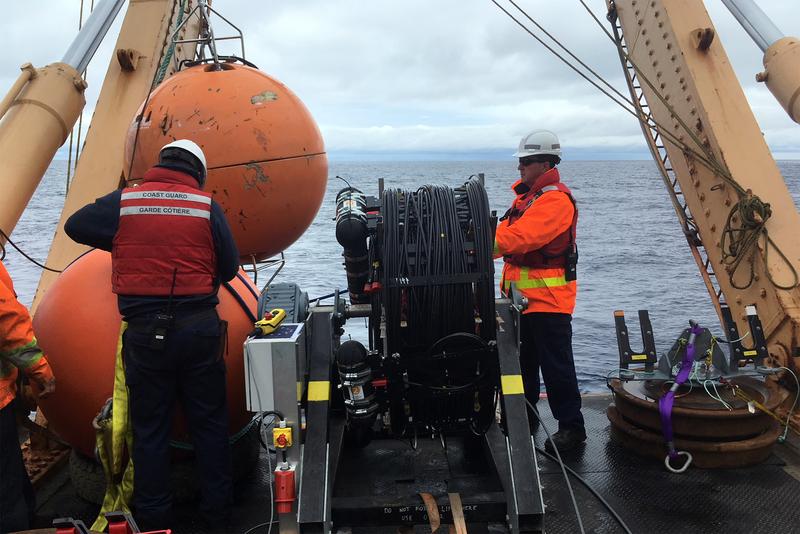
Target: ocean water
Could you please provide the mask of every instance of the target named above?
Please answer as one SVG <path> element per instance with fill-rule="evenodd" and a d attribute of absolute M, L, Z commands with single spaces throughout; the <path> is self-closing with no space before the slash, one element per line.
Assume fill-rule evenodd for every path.
<path fill-rule="evenodd" d="M 720 333 L 717 318 L 654 162 L 646 161 L 565 162 L 560 167 L 563 181 L 571 187 L 579 203 L 580 217 L 578 232 L 580 255 L 578 270 L 578 299 L 573 321 L 576 367 L 582 391 L 603 391 L 607 373 L 617 367 L 618 356 L 612 311 L 625 310 L 633 339 L 639 339 L 636 310 L 649 309 L 659 354 L 667 349 L 692 318 Z M 472 174 L 483 173 L 492 209 L 502 215 L 514 197 L 509 187 L 518 177 L 515 160 L 478 162 L 331 162 L 326 196 L 314 223 L 299 240 L 285 251 L 286 263 L 275 281 L 296 281 L 313 298 L 347 286 L 340 248 L 334 236 L 335 195 L 345 184 L 337 175 L 368 194 L 377 195 L 379 178 L 384 178 L 386 187 L 413 189 L 425 184 L 460 185 Z M 44 262 L 64 201 L 66 186 L 66 161 L 53 162 L 11 238 L 27 255 Z M 9 246 L 5 265 L 13 277 L 21 302 L 31 304 L 41 271 Z M 800 161 L 784 161 L 779 164 L 796 204 L 800 204 Z M 355 320 L 348 322 L 348 332 L 356 339 L 365 339 L 363 323 Z M 498 261 L 495 268 L 499 274 L 503 263 Z M 259 286 L 267 280 L 263 273 Z"/>

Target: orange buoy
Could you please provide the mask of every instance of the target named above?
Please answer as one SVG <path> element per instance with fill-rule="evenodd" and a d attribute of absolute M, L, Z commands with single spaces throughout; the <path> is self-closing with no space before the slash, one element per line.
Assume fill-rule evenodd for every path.
<path fill-rule="evenodd" d="M 126 170 L 131 167 L 129 182 L 141 179 L 145 171 L 156 163 L 160 148 L 171 141 L 183 138 L 191 139 L 201 146 L 207 159 L 208 173 L 206 189 L 223 208 L 243 258 L 263 259 L 281 252 L 299 238 L 312 222 L 322 202 L 327 182 L 327 158 L 322 138 L 314 120 L 301 100 L 285 85 L 256 69 L 239 64 L 225 63 L 216 71 L 213 65 L 200 65 L 186 69 L 170 77 L 155 89 L 137 115 L 142 121 L 134 121 L 129 131 L 126 147 Z"/>
<path fill-rule="evenodd" d="M 84 455 L 92 456 L 95 444 L 95 434 L 91 422 L 112 393 L 116 352 L 121 322 L 117 307 L 117 296 L 111 292 L 111 255 L 95 249 L 78 259 L 61 274 L 43 298 L 34 319 L 34 330 L 58 380 L 54 396 L 40 401 L 42 409 L 50 424 L 51 429 Z M 222 319 L 228 321 L 228 346 L 225 356 L 227 371 L 227 393 L 231 436 L 242 429 L 253 415 L 246 411 L 244 389 L 243 342 L 252 328 L 252 322 L 239 300 L 255 315 L 257 304 L 257 290 L 245 273 L 241 272 L 230 284 L 238 299 L 225 287 L 220 287 L 218 313 Z M 177 421 L 172 438 L 186 442 L 190 442 L 183 421 Z"/>

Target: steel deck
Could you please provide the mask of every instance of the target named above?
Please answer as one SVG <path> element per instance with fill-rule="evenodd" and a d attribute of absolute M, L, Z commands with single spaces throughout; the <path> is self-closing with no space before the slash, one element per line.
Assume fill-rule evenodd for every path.
<path fill-rule="evenodd" d="M 794 532 L 800 524 L 800 455 L 794 444 L 779 444 L 767 461 L 755 467 L 725 470 L 692 469 L 681 475 L 670 474 L 660 463 L 633 455 L 611 441 L 605 410 L 611 400 L 610 395 L 584 396 L 584 411 L 589 439 L 583 448 L 564 455 L 565 462 L 587 480 L 620 514 L 634 533 L 755 533 Z M 468 485 L 479 480 L 464 479 L 459 469 L 443 465 L 444 454 L 428 443 L 414 451 L 405 443 L 396 440 L 395 445 L 370 448 L 360 452 L 360 458 L 343 461 L 362 467 L 344 479 L 337 480 L 337 495 L 350 498 L 429 489 L 440 503 L 447 502 L 445 478 L 452 477 L 453 482 Z M 38 528 L 47 527 L 54 517 L 73 516 L 90 524 L 98 508 L 76 497 L 65 469 L 39 489 Z M 262 455 L 251 479 L 237 486 L 237 499 L 230 526 L 222 532 L 240 533 L 269 519 L 266 457 Z M 545 527 L 548 534 L 579 532 L 575 517 L 559 466 L 539 454 L 544 498 L 546 505 Z M 623 532 L 595 497 L 573 479 L 573 486 L 587 532 L 608 533 Z M 177 506 L 175 534 L 209 533 L 193 515 L 193 504 Z M 506 532 L 501 524 L 482 525 L 468 524 L 468 533 Z M 387 529 L 372 527 L 358 529 L 340 528 L 340 534 L 397 532 L 396 528 Z M 549 429 L 555 426 L 544 401 L 538 404 Z M 454 467 L 461 461 L 459 448 L 454 446 L 447 458 Z M 536 446 L 541 447 L 546 436 L 540 427 L 535 436 Z M 407 532 L 430 532 L 430 528 L 419 526 Z M 430 462 L 431 471 L 420 472 L 418 466 Z M 484 487 L 485 493 L 493 493 L 498 488 Z M 267 533 L 266 525 L 254 532 Z M 278 534 L 276 524 L 271 531 Z"/>

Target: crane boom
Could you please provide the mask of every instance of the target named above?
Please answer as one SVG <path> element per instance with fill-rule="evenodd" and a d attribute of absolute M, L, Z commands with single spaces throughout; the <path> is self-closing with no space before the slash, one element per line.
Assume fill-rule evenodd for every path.
<path fill-rule="evenodd" d="M 745 307 L 754 303 L 763 322 L 770 355 L 782 365 L 797 369 L 794 358 L 800 357 L 800 291 L 796 274 L 800 271 L 800 241 L 795 237 L 800 229 L 800 218 L 786 184 L 768 148 L 726 54 L 718 39 L 702 0 L 609 0 L 609 18 L 613 22 L 633 100 L 637 103 L 645 135 L 668 188 L 696 260 L 718 312 L 722 303 L 729 305 L 741 332 L 748 332 Z M 738 249 L 730 246 L 731 238 L 745 237 Z M 754 220 L 742 220 L 750 214 Z"/>

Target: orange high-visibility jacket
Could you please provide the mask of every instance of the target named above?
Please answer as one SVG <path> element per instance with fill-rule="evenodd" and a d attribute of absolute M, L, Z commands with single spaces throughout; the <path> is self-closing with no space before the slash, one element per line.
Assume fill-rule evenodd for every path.
<path fill-rule="evenodd" d="M 47 361 L 38 345 L 33 333 L 31 318 L 26 308 L 17 299 L 10 276 L 0 261 L 0 409 L 4 408 L 14 399 L 16 392 L 16 381 L 19 369 L 28 376 L 38 376 L 43 382 L 53 378 L 53 374 Z"/>
<path fill-rule="evenodd" d="M 509 262 L 507 257 L 541 250 L 576 224 L 575 207 L 569 195 L 559 190 L 548 190 L 537 196 L 529 193 L 559 182 L 558 169 L 554 168 L 540 176 L 532 188 L 520 187 L 522 181 L 517 181 L 512 187 L 517 195 L 511 209 L 525 212 L 511 224 L 508 218 L 498 224 L 495 236 L 495 257 L 506 256 L 500 287 L 502 293 L 507 294 L 513 281 L 528 301 L 528 306 L 524 313 L 543 312 L 573 314 L 577 290 L 577 282 L 565 280 L 565 268 L 561 266 L 543 268 L 520 265 Z"/>

